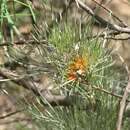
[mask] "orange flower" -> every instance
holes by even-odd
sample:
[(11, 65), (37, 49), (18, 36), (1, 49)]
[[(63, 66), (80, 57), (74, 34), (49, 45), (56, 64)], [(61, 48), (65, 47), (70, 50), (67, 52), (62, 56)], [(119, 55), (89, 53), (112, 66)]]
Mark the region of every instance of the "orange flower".
[(68, 73), (68, 80), (76, 80), (77, 78), (76, 73), (72, 72), (73, 73)]
[(83, 75), (84, 74), (86, 69), (87, 69), (88, 65), (88, 62), (86, 58), (84, 57), (76, 57), (73, 62), (73, 63), (70, 64), (68, 68), (68, 79), (71, 80), (76, 80), (77, 78), (77, 72), (79, 75)]

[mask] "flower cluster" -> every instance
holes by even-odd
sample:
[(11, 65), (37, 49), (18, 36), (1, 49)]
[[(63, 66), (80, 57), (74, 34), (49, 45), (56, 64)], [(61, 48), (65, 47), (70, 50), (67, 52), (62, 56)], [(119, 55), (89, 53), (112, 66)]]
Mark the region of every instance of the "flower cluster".
[(79, 56), (75, 58), (73, 62), (69, 65), (68, 70), (68, 80), (77, 80), (78, 76), (78, 75), (82, 75), (81, 76), (85, 74), (86, 70), (88, 67), (88, 62), (87, 58), (82, 56)]

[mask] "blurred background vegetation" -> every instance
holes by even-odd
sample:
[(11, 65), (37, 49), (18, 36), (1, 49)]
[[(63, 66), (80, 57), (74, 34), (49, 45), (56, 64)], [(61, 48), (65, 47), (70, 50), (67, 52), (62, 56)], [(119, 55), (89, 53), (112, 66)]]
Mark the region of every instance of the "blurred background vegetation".
[[(22, 111), (15, 115), (9, 117), (9, 121), (0, 118), (0, 130), (76, 130), (115, 130), (119, 107), (120, 98), (117, 96), (113, 96), (113, 94), (122, 95), (128, 80), (127, 74), (122, 67), (118, 68), (116, 65), (116, 60), (112, 57), (113, 51), (107, 48), (104, 48), (102, 44), (105, 39), (101, 40), (98, 36), (92, 38), (95, 19), (89, 16), (81, 10), (75, 7), (76, 4), (71, 3), (71, 0), (66, 0), (62, 1), (58, 0), (15, 0), (1, 0), (0, 4), (0, 59), (1, 69), (6, 68), (16, 73), (21, 76), (26, 76), (25, 80), (28, 80), (28, 77), (32, 77), (30, 81), (34, 84), (38, 82), (40, 90), (49, 89), (54, 94), (69, 96), (74, 96), (71, 101), (73, 103), (69, 106), (62, 106), (58, 105), (54, 107), (45, 101), (44, 97), (38, 96), (14, 82), (9, 78), (4, 81), (1, 77), (0, 90), (0, 115), (3, 116), (13, 111), (22, 110)], [(129, 118), (124, 116), (123, 126), (123, 130), (130, 130), (129, 122)], [(77, 68), (73, 68), (77, 65), (77, 59), (81, 61)], [(68, 77), (71, 75), (76, 77)], [(68, 9), (70, 5), (71, 9)], [(72, 78), (72, 81), (68, 80)]]

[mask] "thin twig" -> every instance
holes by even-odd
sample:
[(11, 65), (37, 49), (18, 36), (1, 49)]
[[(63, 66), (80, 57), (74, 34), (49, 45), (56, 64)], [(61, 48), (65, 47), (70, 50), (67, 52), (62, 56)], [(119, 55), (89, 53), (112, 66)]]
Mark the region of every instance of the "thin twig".
[(125, 109), (126, 103), (126, 101), (128, 97), (130, 89), (130, 77), (129, 75), (129, 80), (124, 92), (122, 99), (120, 103), (120, 107), (118, 115), (117, 125), (117, 129), (115, 130), (121, 130), (122, 129), (122, 125), (123, 115)]
[(122, 20), (118, 17), (110, 10), (104, 6), (100, 3), (95, 0), (91, 0), (94, 2), (99, 6), (105, 10), (109, 13), (121, 23), (124, 27), (128, 27), (129, 26), (125, 23), (124, 22), (123, 20)]
[[(8, 78), (15, 83), (31, 91), (37, 96), (39, 96), (44, 97), (44, 98), (47, 102), (53, 106), (61, 105), (62, 106), (68, 106), (73, 104), (72, 100), (73, 98), (73, 96), (58, 95), (54, 95), (50, 92), (49, 91), (49, 90), (41, 90), (37, 89), (40, 88), (36, 85), (38, 84), (34, 82), (33, 81), (31, 77), (26, 77), (26, 79), (21, 78), (20, 80), (18, 77), (22, 77), (16, 73), (10, 71), (10, 70), (3, 68), (1, 68), (0, 71), (0, 75), (4, 78)], [(42, 104), (46, 105), (45, 103)], [(15, 76), (16, 74), (17, 78)], [(42, 88), (44, 89), (44, 87)]]
[(117, 36), (119, 37), (113, 37), (121, 34), (123, 34), (123, 33), (112, 31), (108, 32), (106, 32), (107, 36), (106, 37), (104, 32), (96, 35), (90, 36), (86, 36), (85, 39), (99, 38), (103, 38), (113, 40), (129, 40), (130, 38), (130, 36), (125, 37), (121, 37)]
[(124, 57), (122, 57), (118, 54), (119, 57), (121, 61), (125, 66), (126, 71), (128, 74), (129, 78), (128, 83), (126, 87), (121, 101), (120, 102), (120, 108), (118, 114), (117, 125), (116, 123), (117, 127), (116, 125), (116, 130), (121, 130), (122, 128), (123, 115), (125, 110), (126, 103), (128, 96), (130, 92), (130, 71), (128, 67), (123, 58)]
[[(21, 39), (23, 40), (14, 41), (13, 44), (15, 45), (20, 45), (27, 44), (25, 45), (32, 44), (40, 44), (47, 45), (48, 43), (49, 42), (45, 40), (41, 40), (37, 41), (33, 39), (27, 40), (25, 40)], [(11, 46), (12, 44), (10, 41), (5, 41), (1, 43), (0, 42), (0, 46)]]
[(106, 39), (117, 40), (124, 40), (122, 41), (129, 40), (130, 38), (130, 36), (126, 37), (122, 37), (121, 39), (121, 37), (117, 38), (115, 37), (107, 36)]
[(4, 121), (0, 122), (0, 125), (5, 125), (15, 123), (21, 122), (25, 121), (23, 122), (27, 121), (28, 123), (28, 121), (32, 121), (34, 119), (28, 118), (16, 118), (10, 121)]
[[(116, 94), (105, 89), (98, 87), (94, 86), (90, 86), (96, 90), (100, 91), (115, 97), (121, 99), (123, 98), (123, 96)], [(130, 102), (129, 100), (126, 101)]]
[(115, 24), (109, 23), (111, 22), (107, 21), (101, 17), (95, 14), (93, 10), (82, 2), (83, 1), (77, 0), (76, 1), (77, 4), (78, 2), (78, 7), (79, 7), (89, 14), (93, 17), (100, 23), (102, 24), (102, 26), (108, 27), (110, 29), (117, 31), (121, 33), (130, 33), (130, 27), (122, 27)]
[(23, 110), (17, 110), (13, 112), (7, 114), (3, 116), (0, 116), (0, 120), (3, 119), (7, 118), (11, 116), (21, 112), (25, 110), (26, 109), (21, 109)]
[[(83, 80), (83, 84), (85, 85), (89, 85), (87, 84), (91, 85), (91, 89), (92, 88), (95, 90), (108, 94), (117, 98), (122, 99), (124, 97), (121, 95), (119, 95), (109, 91), (103, 88), (99, 87), (98, 87), (94, 85), (89, 84), (84, 78)], [(130, 102), (130, 100), (127, 99), (127, 102)]]
[[(88, 36), (84, 37), (87, 39), (96, 38), (104, 38), (105, 36), (105, 39), (120, 40), (129, 40), (130, 38), (130, 36), (126, 37), (117, 37), (119, 38), (113, 37), (122, 33), (115, 31), (110, 31), (108, 32), (99, 34), (99, 35)], [(22, 40), (14, 41), (13, 45), (25, 45), (32, 44), (33, 45), (34, 44), (41, 45), (41, 44), (45, 46), (45, 47), (48, 46), (49, 46), (49, 42), (46, 40), (40, 40), (38, 41), (31, 39), (26, 41), (24, 40)], [(0, 43), (0, 47), (5, 46), (12, 46), (12, 43), (8, 41), (5, 41)], [(107, 36), (104, 35), (107, 34)]]

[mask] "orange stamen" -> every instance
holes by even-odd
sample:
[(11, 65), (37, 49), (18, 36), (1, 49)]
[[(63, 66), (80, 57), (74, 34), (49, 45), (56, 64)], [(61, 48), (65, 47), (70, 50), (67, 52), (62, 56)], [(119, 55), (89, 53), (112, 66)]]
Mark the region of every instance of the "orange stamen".
[(76, 80), (77, 78), (77, 73), (81, 75), (83, 75), (84, 74), (87, 67), (88, 67), (88, 63), (86, 59), (82, 57), (76, 57), (73, 63), (70, 64), (68, 68), (68, 79), (71, 80)]

